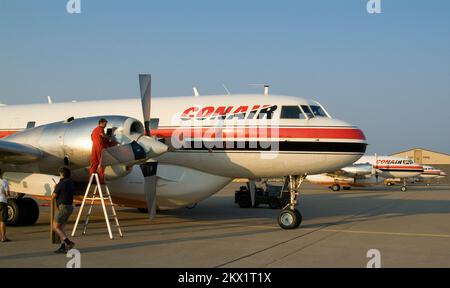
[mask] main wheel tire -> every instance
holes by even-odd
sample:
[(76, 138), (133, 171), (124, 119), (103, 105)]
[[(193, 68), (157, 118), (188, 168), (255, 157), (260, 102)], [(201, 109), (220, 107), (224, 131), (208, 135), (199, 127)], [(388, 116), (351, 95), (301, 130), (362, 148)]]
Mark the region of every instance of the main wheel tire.
[(22, 211), (19, 199), (11, 198), (9, 199), (8, 200), (8, 218), (6, 222), (5, 221), (6, 225), (11, 226), (19, 226), (21, 223), (21, 218)]
[(401, 189), (402, 192), (406, 192), (408, 190), (406, 186), (402, 186)]
[(331, 186), (331, 190), (335, 192), (337, 192), (341, 190), (341, 188), (339, 184), (335, 184)]
[(303, 218), (301, 213), (298, 209), (294, 209), (294, 210), (297, 214), (298, 220), (297, 219), (297, 224), (295, 228), (297, 228), (301, 225), (302, 221), (302, 217)]
[(21, 225), (34, 225), (37, 221), (39, 217), (39, 207), (35, 200), (31, 198), (21, 198), (19, 202), (19, 208), (22, 212), (20, 216), (21, 217), (20, 222)]
[(278, 218), (278, 222), (279, 226), (283, 229), (294, 229), (298, 227), (301, 223), (302, 219), (302, 217), (300, 213), (297, 209), (292, 210), (290, 209), (283, 209), (280, 213)]

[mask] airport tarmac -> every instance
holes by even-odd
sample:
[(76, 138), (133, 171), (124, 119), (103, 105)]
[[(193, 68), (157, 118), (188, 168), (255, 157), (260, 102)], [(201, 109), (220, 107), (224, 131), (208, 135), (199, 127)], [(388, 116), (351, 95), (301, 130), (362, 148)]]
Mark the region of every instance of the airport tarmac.
[[(377, 249), (381, 252), (381, 267), (450, 267), (450, 186), (410, 186), (408, 192), (400, 192), (399, 187), (379, 187), (336, 192), (332, 192), (323, 187), (305, 184), (300, 207), (303, 215), (302, 227), (295, 230), (282, 230), (277, 223), (278, 211), (267, 208), (241, 209), (234, 203), (234, 190), (238, 189), (240, 183), (232, 183), (214, 196), (200, 203), (193, 209), (181, 209), (159, 213), (153, 222), (134, 209), (119, 208), (119, 217), (125, 238), (108, 239), (104, 221), (98, 208), (94, 220), (88, 227), (87, 235), (73, 238), (81, 254), (81, 267), (285, 267), (366, 267), (368, 250)], [(8, 227), (8, 235), (14, 242), (0, 243), (0, 267), (65, 267), (68, 260), (67, 256), (52, 253), (58, 247), (49, 243), (49, 207), (41, 207), (41, 217), (36, 225), (27, 227)], [(74, 215), (68, 229), (73, 228)]]

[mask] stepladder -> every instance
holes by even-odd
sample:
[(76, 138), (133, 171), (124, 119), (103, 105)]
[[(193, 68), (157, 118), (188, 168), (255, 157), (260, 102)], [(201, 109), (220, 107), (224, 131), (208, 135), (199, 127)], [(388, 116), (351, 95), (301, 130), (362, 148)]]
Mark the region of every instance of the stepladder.
[[(90, 177), (76, 220), (75, 224), (73, 228), (71, 236), (74, 237), (79, 223), (82, 217), (85, 206), (89, 206), (85, 218), (82, 235), (86, 235), (87, 228), (94, 205), (95, 206), (100, 202), (103, 212), (106, 223), (108, 233), (111, 240), (114, 239), (111, 227), (110, 221), (114, 219), (120, 237), (123, 237), (116, 210), (113, 203), (111, 194), (109, 189), (106, 184), (101, 184), (97, 173), (93, 173)], [(93, 190), (90, 188), (94, 188)]]

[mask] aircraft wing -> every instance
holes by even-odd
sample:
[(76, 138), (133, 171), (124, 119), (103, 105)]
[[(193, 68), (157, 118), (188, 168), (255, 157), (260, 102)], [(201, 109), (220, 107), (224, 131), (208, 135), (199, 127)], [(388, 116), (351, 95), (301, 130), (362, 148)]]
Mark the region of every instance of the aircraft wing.
[(0, 140), (0, 162), (4, 163), (13, 164), (22, 164), (32, 162), (37, 160), (41, 158), (42, 154), (41, 150), (30, 145), (17, 143), (3, 140)]

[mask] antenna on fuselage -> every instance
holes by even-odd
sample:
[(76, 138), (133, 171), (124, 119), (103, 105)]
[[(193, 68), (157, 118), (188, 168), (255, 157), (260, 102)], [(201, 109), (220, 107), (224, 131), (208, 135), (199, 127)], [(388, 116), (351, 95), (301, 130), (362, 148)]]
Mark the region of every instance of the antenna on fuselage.
[(229, 97), (231, 94), (226, 85), (224, 84), (222, 84), (223, 87), (226, 91)]
[(199, 93), (196, 87), (193, 87), (194, 95), (195, 97), (199, 97)]
[(263, 86), (264, 88), (264, 96), (269, 96), (269, 91), (270, 85), (268, 84), (248, 84), (251, 86)]

